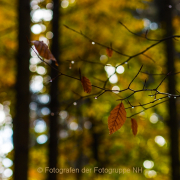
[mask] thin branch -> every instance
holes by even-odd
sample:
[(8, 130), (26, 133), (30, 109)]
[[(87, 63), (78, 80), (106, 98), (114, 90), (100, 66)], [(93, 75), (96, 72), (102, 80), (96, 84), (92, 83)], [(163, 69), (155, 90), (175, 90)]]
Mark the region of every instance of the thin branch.
[[(164, 96), (164, 97), (151, 101), (147, 103), (141, 104), (140, 102), (139, 105), (137, 105), (133, 106), (134, 108), (137, 107), (143, 107), (144, 109), (148, 109), (143, 106), (145, 106), (151, 104), (152, 104), (163, 99), (168, 98), (168, 96)], [(132, 108), (132, 105), (130, 103), (131, 107), (127, 107), (124, 109), (131, 109)]]
[(137, 77), (141, 70), (143, 66), (143, 64), (134, 78), (133, 78), (128, 87), (129, 89), (130, 87), (130, 86), (135, 79)]
[(133, 32), (126, 27), (128, 26), (126, 26), (120, 21), (118, 21), (127, 31), (136, 36), (143, 38), (146, 38), (144, 37), (139, 35)]
[(129, 98), (136, 93), (134, 91), (133, 93), (126, 97), (127, 98), (117, 99), (117, 101), (121, 100), (119, 101), (125, 100)]
[(147, 108), (139, 112), (132, 115), (126, 118), (130, 118), (143, 112), (151, 108), (163, 103), (169, 101), (169, 99), (164, 101), (163, 101), (154, 105)]
[(155, 64), (156, 62), (156, 61), (152, 59), (152, 58), (145, 54), (141, 54), (143, 55), (154, 62)]
[[(144, 110), (131, 116), (127, 118), (129, 118), (146, 110), (157, 105), (167, 101), (168, 100), (163, 101), (152, 106), (147, 108), (143, 107), (145, 106), (152, 103), (156, 103), (155, 102), (164, 98), (170, 97), (174, 97), (175, 98), (180, 97), (180, 95), (171, 94), (163, 92), (160, 92), (158, 89), (166, 78), (166, 77), (170, 75), (170, 73), (168, 73), (158, 85), (156, 89), (149, 89), (145, 88), (146, 83), (146, 79), (145, 81), (142, 89), (136, 90), (135, 90), (131, 88), (130, 87), (133, 82), (139, 74), (140, 72), (143, 73), (141, 70), (143, 66), (143, 64), (135, 76), (129, 84), (127, 88), (120, 90), (118, 90), (116, 91), (120, 93), (129, 90), (133, 92), (128, 96), (122, 99), (117, 99), (120, 100), (127, 100), (133, 95), (138, 92), (143, 92), (147, 91), (155, 93), (154, 94), (150, 96), (154, 96), (156, 98), (152, 101), (144, 104), (135, 105), (137, 106), (133, 106), (131, 104), (128, 100), (128, 102), (131, 106), (125, 109), (137, 107), (139, 107), (140, 106), (144, 108)], [(153, 47), (164, 41), (165, 41), (171, 38), (179, 38), (180, 36), (178, 35), (171, 36), (160, 40), (155, 40), (147, 38), (147, 32), (144, 38), (145, 38), (152, 41), (157, 41), (156, 43), (152, 44), (142, 51), (138, 53), (131, 56), (128, 55), (120, 52), (114, 49), (112, 49), (112, 43), (110, 46), (113, 51), (117, 53), (126, 57), (127, 57), (126, 61), (123, 62), (117, 66), (115, 66), (115, 70), (121, 65), (126, 64), (132, 59), (140, 55), (142, 55), (154, 61), (153, 59), (146, 55), (144, 53)], [(97, 85), (93, 85), (91, 86), (100, 89), (100, 90), (98, 93), (92, 94), (85, 96), (80, 96), (79, 100), (76, 101), (76, 102), (84, 98), (92, 97), (92, 96), (96, 95), (95, 100), (106, 92), (113, 92), (115, 91), (111, 89), (107, 89), (106, 86), (109, 80), (115, 73), (115, 72), (109, 76), (104, 83), (103, 87), (95, 86)], [(63, 73), (59, 71), (59, 70), (52, 66), (41, 58), (33, 48), (31, 47), (41, 61), (42, 61), (55, 70), (59, 73), (57, 77), (53, 78), (54, 79), (61, 75), (80, 81), (81, 80), (81, 76), (80, 74), (80, 78), (77, 78)], [(109, 48), (109, 47), (93, 40), (81, 32), (82, 31), (79, 32), (73, 29), (68, 27), (69, 26), (63, 25), (68, 29), (82, 36), (88, 40), (93, 44), (96, 44), (100, 46), (105, 48)], [(128, 31), (135, 35), (138, 35), (131, 31), (124, 25), (121, 23)], [(164, 97), (157, 99), (158, 94), (159, 95), (165, 95)], [(86, 61), (87, 62), (91, 63), (95, 63), (97, 62)], [(173, 75), (180, 73), (180, 72), (176, 72), (178, 73), (174, 73)], [(78, 58), (82, 61), (85, 61), (80, 58)]]
[[(65, 25), (64, 25), (66, 28), (82, 36), (90, 41), (91, 43), (96, 44), (100, 46), (105, 48), (109, 48), (109, 46), (104, 45), (98, 42), (93, 40), (81, 32), (82, 31), (79, 32)], [(118, 54), (122, 55), (126, 57), (130, 57), (131, 56), (122, 53), (112, 48), (112, 50)]]
[[(131, 56), (120, 52), (112, 48), (113, 51), (117, 53), (126, 57), (128, 57), (128, 59), (120, 64), (119, 65), (119, 66), (125, 64), (126, 64), (132, 59), (140, 55), (144, 55), (144, 53), (152, 48), (157, 45), (164, 41), (168, 40), (169, 39), (176, 38), (180, 38), (180, 35), (172, 35), (174, 36), (170, 36), (160, 40), (154, 40), (152, 41), (157, 41), (157, 42), (151, 45), (142, 51), (138, 53)], [(91, 43), (96, 44), (100, 46), (105, 48), (109, 48), (109, 47), (93, 40), (81, 32), (81, 31), (79, 32), (65, 25), (64, 25), (66, 28), (82, 36), (90, 41)], [(145, 56), (148, 58), (149, 58), (146, 54)], [(151, 60), (153, 59), (151, 58), (150, 58)], [(150, 40), (149, 38), (148, 40)]]
[(117, 21), (124, 27), (125, 27), (125, 29), (131, 33), (132, 34), (139, 37), (144, 38), (150, 41), (160, 41), (169, 39), (173, 38), (171, 39), (175, 38), (173, 39), (178, 38), (180, 37), (179, 34), (177, 37), (176, 35), (172, 36), (165, 37), (164, 39), (158, 39), (160, 40), (156, 39), (151, 39), (147, 37), (148, 31), (149, 30), (146, 30), (145, 35), (146, 36), (142, 36), (135, 33), (130, 30), (129, 31), (129, 27), (128, 29), (127, 26), (125, 26), (121, 21)]
[(168, 76), (169, 76), (171, 72), (169, 72), (163, 79), (159, 84), (156, 89), (158, 89), (158, 88), (163, 82), (167, 77)]

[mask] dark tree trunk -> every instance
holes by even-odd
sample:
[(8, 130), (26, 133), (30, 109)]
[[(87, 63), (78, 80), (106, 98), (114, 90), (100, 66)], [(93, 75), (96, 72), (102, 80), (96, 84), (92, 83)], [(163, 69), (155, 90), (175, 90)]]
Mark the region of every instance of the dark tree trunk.
[(93, 139), (92, 148), (94, 159), (96, 160), (97, 164), (98, 166), (99, 164), (99, 158), (98, 153), (99, 139), (100, 134), (95, 131), (95, 128), (97, 124), (96, 123), (94, 119), (92, 117), (92, 122), (91, 120), (92, 124), (92, 137)]
[[(58, 125), (59, 111), (58, 113), (59, 107), (58, 97), (59, 93), (58, 82), (58, 78), (52, 82), (50, 90), (50, 97), (51, 99), (50, 104), (50, 108), (51, 114), (49, 120), (49, 164), (49, 168), (57, 168), (58, 148)], [(54, 34), (52, 41), (52, 52), (59, 64), (59, 53), (60, 49), (59, 40), (59, 28), (60, 14), (59, 7), (60, 9), (59, 2), (61, 1), (57, 0), (53, 0), (53, 13), (52, 28), (53, 36)], [(55, 173), (49, 173), (48, 176), (48, 180), (56, 180), (57, 178), (57, 174)], [(57, 76), (58, 72), (53, 69), (51, 69), (51, 76), (52, 78)], [(57, 67), (54, 62), (52, 62), (52, 67), (53, 65), (56, 69)]]
[(82, 174), (81, 170), (83, 167), (83, 165), (85, 165), (83, 152), (83, 148), (82, 146), (84, 138), (83, 139), (84, 135), (84, 127), (83, 129), (84, 123), (82, 115), (81, 105), (84, 103), (84, 101), (82, 101), (82, 104), (80, 102), (77, 106), (77, 110), (76, 115), (78, 119), (78, 124), (82, 129), (83, 133), (82, 131), (82, 134), (80, 133), (75, 140), (77, 145), (78, 153), (77, 160), (76, 158), (75, 168), (78, 168), (80, 170), (79, 173), (76, 173), (76, 178), (77, 180), (81, 180), (82, 178)]
[[(76, 173), (76, 178), (77, 180), (81, 180), (82, 178), (82, 174), (81, 170), (83, 167), (84, 162), (83, 155), (83, 150), (82, 145), (83, 137), (82, 139), (83, 134), (78, 135), (80, 136), (74, 141), (76, 141), (78, 146), (77, 145), (78, 150), (78, 154), (75, 165), (75, 168), (78, 168), (80, 170), (79, 173)], [(81, 118), (80, 116), (79, 118)]]
[(27, 180), (28, 166), (28, 154), (29, 132), (29, 62), (30, 56), (29, 49), (29, 45), (26, 38), (30, 39), (30, 0), (19, 0), (18, 3), (18, 20), (19, 24), (18, 29), (18, 45), (17, 60), (16, 95), (16, 113), (15, 117), (13, 121), (13, 128), (14, 134), (13, 132), (14, 150), (14, 180), (21, 180), (19, 179)]
[[(168, 106), (168, 113), (170, 117), (168, 121), (168, 124), (170, 132), (170, 146), (171, 164), (172, 176), (172, 180), (175, 180), (180, 179), (180, 175), (179, 172), (180, 168), (179, 163), (179, 142), (178, 137), (179, 139), (178, 130), (179, 125), (178, 120), (176, 103), (175, 99), (171, 98), (170, 98)], [(160, 0), (162, 1), (158, 1), (159, 5), (158, 10), (159, 8), (159, 17), (161, 21), (162, 25), (165, 30), (165, 37), (170, 36), (174, 34), (173, 32), (173, 28), (172, 24), (173, 18), (172, 12), (175, 6), (173, 5), (173, 1), (171, 0)], [(174, 54), (175, 50), (174, 48), (173, 39), (169, 39), (169, 40), (165, 42), (165, 46), (166, 56), (167, 62), (166, 63), (168, 72), (175, 72), (175, 59)], [(175, 76), (169, 76), (168, 79), (168, 92), (174, 94), (176, 94), (176, 83)]]

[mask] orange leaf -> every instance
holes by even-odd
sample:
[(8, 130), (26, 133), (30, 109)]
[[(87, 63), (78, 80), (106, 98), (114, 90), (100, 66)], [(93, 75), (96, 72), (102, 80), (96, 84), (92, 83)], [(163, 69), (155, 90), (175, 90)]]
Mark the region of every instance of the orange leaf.
[(32, 41), (32, 42), (34, 45), (40, 56), (41, 56), (46, 59), (55, 61), (56, 66), (58, 66), (57, 60), (56, 59), (51, 52), (46, 44), (42, 41)]
[(90, 93), (92, 88), (91, 83), (89, 79), (83, 76), (81, 79), (81, 81), (83, 88), (86, 93)]
[(110, 134), (114, 133), (115, 132), (122, 127), (126, 120), (126, 112), (123, 104), (122, 102), (114, 108), (111, 112), (109, 117), (108, 118), (108, 126)]
[(111, 48), (106, 48), (106, 52), (108, 56), (108, 57), (112, 57), (113, 51)]
[(131, 118), (131, 126), (133, 134), (136, 135), (137, 133), (138, 125), (135, 119)]

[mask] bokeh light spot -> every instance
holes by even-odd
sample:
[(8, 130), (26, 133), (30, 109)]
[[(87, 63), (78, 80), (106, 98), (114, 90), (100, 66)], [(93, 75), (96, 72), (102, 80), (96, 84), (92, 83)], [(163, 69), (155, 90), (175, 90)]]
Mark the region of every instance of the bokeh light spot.
[(42, 31), (42, 27), (38, 24), (36, 24), (31, 27), (31, 31), (35, 34), (40, 34)]
[(3, 166), (7, 168), (7, 167), (11, 167), (13, 165), (13, 161), (8, 158), (6, 158), (2, 160), (2, 162)]
[(65, 0), (63, 0), (61, 3), (61, 7), (63, 8), (67, 8), (69, 5), (69, 1)]
[(143, 163), (143, 165), (146, 169), (150, 169), (154, 166), (154, 162), (149, 160), (145, 160)]
[(113, 86), (112, 89), (115, 94), (118, 94), (120, 89), (118, 86)]
[(76, 130), (78, 129), (78, 124), (75, 122), (71, 122), (70, 125), (70, 129), (75, 131)]
[(108, 57), (105, 55), (101, 55), (100, 58), (100, 62), (104, 64), (108, 61)]
[(158, 122), (158, 117), (156, 113), (153, 113), (150, 118), (150, 122), (154, 124)]
[(165, 140), (162, 136), (157, 136), (155, 137), (155, 141), (160, 147), (161, 145), (161, 147), (165, 145), (166, 141)]
[(42, 144), (46, 143), (48, 139), (46, 135), (44, 134), (37, 137), (37, 142), (38, 144)]
[(110, 83), (114, 84), (118, 82), (118, 78), (116, 74), (112, 75), (109, 79)]
[(116, 70), (117, 73), (120, 74), (124, 73), (124, 69), (125, 70), (123, 66), (118, 66)]
[(66, 119), (68, 115), (67, 111), (60, 111), (60, 113), (59, 114), (62, 119)]

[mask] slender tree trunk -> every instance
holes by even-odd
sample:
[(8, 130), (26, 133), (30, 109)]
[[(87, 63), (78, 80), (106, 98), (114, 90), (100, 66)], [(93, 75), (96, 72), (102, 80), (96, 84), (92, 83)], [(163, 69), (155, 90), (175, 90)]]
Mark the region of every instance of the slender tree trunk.
[(14, 180), (21, 180), (19, 179), (27, 180), (28, 166), (28, 154), (29, 132), (29, 61), (30, 57), (29, 48), (29, 44), (27, 43), (26, 36), (29, 40), (30, 38), (30, 0), (19, 0), (18, 3), (18, 19), (19, 23), (18, 30), (18, 45), (17, 60), (16, 95), (16, 113), (15, 117), (13, 121), (13, 128), (14, 134), (13, 132), (14, 150)]
[[(57, 168), (58, 148), (58, 121), (59, 115), (58, 111), (59, 107), (58, 97), (59, 93), (58, 82), (58, 78), (52, 82), (50, 90), (50, 99), (51, 97), (50, 107), (51, 115), (49, 119), (50, 120), (49, 125), (49, 136), (50, 134), (49, 143), (49, 167), (52, 168)], [(52, 30), (53, 34), (52, 47), (52, 52), (59, 64), (59, 53), (60, 49), (59, 40), (59, 29), (60, 13), (59, 8), (60, 10), (59, 2), (61, 1), (57, 0), (53, 0), (53, 11)], [(57, 174), (55, 173), (49, 173), (48, 176), (48, 180), (56, 180), (57, 178)], [(51, 69), (51, 76), (52, 78), (57, 76), (58, 73), (55, 70)], [(57, 67), (53, 61), (51, 65), (57, 68)]]
[(81, 180), (82, 178), (82, 174), (81, 169), (82, 169), (84, 164), (84, 160), (83, 156), (84, 156), (83, 152), (83, 148), (82, 146), (84, 138), (83, 139), (84, 135), (84, 123), (82, 115), (81, 105), (84, 103), (84, 101), (82, 101), (82, 104), (80, 102), (77, 106), (77, 110), (76, 115), (78, 119), (78, 123), (82, 129), (83, 132), (81, 133), (83, 134), (79, 134), (75, 140), (77, 145), (78, 151), (78, 155), (76, 161), (75, 168), (77, 168), (81, 171), (80, 172), (76, 174), (76, 178), (77, 180)]
[[(179, 125), (178, 120), (176, 103), (175, 99), (171, 98), (170, 98), (168, 106), (168, 113), (170, 117), (168, 121), (168, 124), (170, 132), (170, 148), (171, 162), (172, 180), (176, 180), (180, 179), (179, 153), (179, 142), (178, 137), (179, 139), (178, 131)], [(173, 28), (172, 23), (173, 19), (172, 12), (174, 7), (173, 2), (172, 0), (161, 0), (159, 3), (159, 7), (160, 13), (159, 15), (161, 19), (162, 24), (166, 32), (165, 35), (166, 37), (174, 34), (173, 32)], [(175, 72), (175, 59), (174, 54), (175, 50), (174, 48), (173, 39), (169, 39), (169, 40), (165, 42), (165, 48), (167, 60), (166, 63), (168, 72)], [(176, 83), (175, 76), (169, 76), (168, 79), (168, 91), (173, 94), (177, 93), (176, 92)]]
[(92, 148), (94, 158), (96, 161), (98, 166), (99, 164), (99, 157), (98, 152), (99, 138), (99, 132), (98, 134), (95, 130), (96, 126), (96, 122), (94, 121), (97, 121), (93, 118), (91, 118), (92, 126), (92, 131), (91, 129), (93, 139)]

